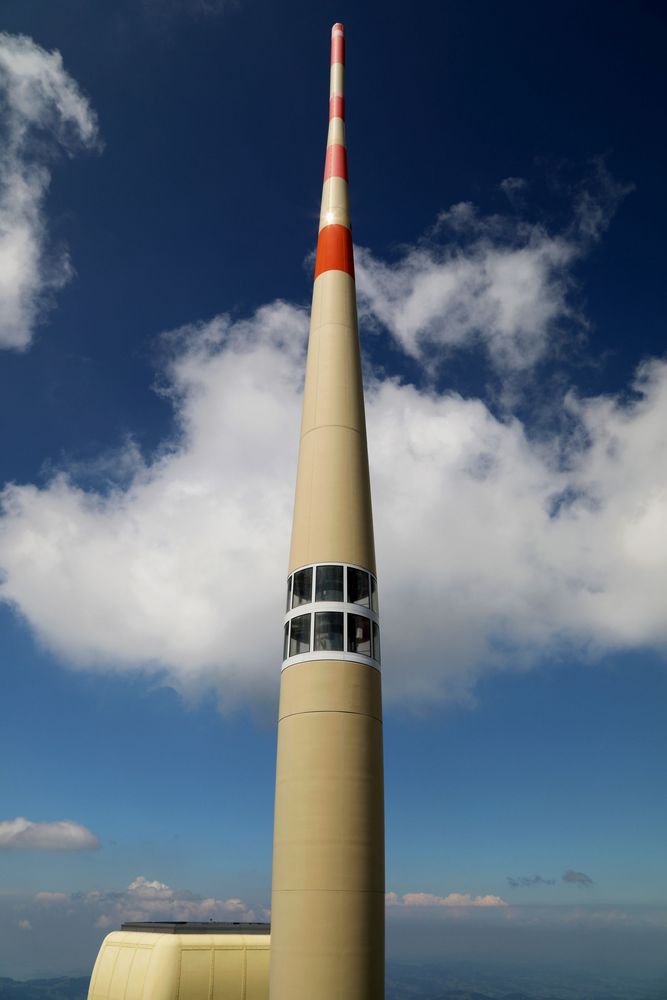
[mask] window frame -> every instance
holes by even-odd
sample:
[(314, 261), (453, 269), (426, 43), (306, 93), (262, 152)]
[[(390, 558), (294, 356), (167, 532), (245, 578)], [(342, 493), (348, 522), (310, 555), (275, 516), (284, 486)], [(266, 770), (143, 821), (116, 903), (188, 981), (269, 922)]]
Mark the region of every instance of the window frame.
[[(362, 608), (366, 608), (371, 609), (371, 583), (370, 579), (371, 575), (369, 571), (359, 567), (347, 565), (345, 575), (346, 589), (345, 593), (346, 599), (346, 603)], [(367, 605), (358, 601), (351, 601), (349, 594), (349, 581), (351, 573), (363, 574), (366, 578), (367, 590)]]
[[(314, 589), (314, 579), (315, 575), (314, 570), (316, 567), (311, 565), (303, 567), (295, 571), (292, 575), (291, 596), (291, 610), (294, 611), (313, 603)], [(310, 571), (310, 597), (296, 605), (294, 603), (295, 589), (296, 579), (299, 574), (304, 574)]]
[[(347, 637), (346, 652), (353, 653), (363, 656), (367, 656), (372, 659), (373, 647), (373, 620), (368, 616), (354, 612), (347, 612)], [(357, 626), (350, 620), (354, 618), (364, 620), (368, 623), (368, 653), (355, 649), (351, 649), (351, 630)]]
[[(314, 603), (345, 603), (346, 591), (346, 568), (344, 564), (334, 563), (323, 563), (313, 565), (315, 578), (314, 591)], [(330, 569), (336, 569), (340, 570), (342, 584), (341, 589), (342, 598), (339, 600), (332, 598), (318, 598), (318, 579), (320, 570), (328, 570)]]
[[(315, 610), (313, 613), (313, 639), (312, 648), (313, 652), (344, 652), (346, 649), (346, 628), (345, 611)], [(332, 646), (326, 647), (316, 647), (317, 631), (317, 616), (333, 615), (341, 617), (341, 647), (336, 647)]]
[[(288, 659), (291, 659), (296, 656), (307, 656), (312, 653), (313, 631), (312, 612), (307, 612), (300, 615), (296, 615), (289, 619), (289, 654)], [(303, 618), (309, 618), (308, 639), (308, 649), (298, 652), (292, 653), (292, 626), (294, 621)]]

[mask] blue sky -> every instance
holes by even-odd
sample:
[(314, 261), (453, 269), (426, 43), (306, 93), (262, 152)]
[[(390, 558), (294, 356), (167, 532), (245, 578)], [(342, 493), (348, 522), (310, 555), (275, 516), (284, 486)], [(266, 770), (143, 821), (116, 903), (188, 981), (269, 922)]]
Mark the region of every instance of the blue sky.
[(268, 905), (279, 649), (308, 307), (326, 131), (329, 25), (341, 19), (348, 33), (348, 138), (383, 624), (390, 954), (418, 958), (417, 939), (439, 954), (453, 935), (463, 954), (492, 958), (499, 933), (517, 963), (550, 951), (580, 963), (581, 942), (590, 940), (592, 965), (607, 951), (628, 970), (641, 940), (643, 965), (661, 971), (660, 941), (667, 923), (664, 705), (667, 585), (667, 368), (664, 336), (665, 12), (656, 4), (417, 4), (407, 18), (404, 5), (202, 0), (121, 0), (104, 12), (80, 0), (6, 0), (0, 26), (0, 481), (0, 622), (3, 678), (0, 789), (0, 976), (89, 971), (102, 935), (130, 916), (264, 916)]

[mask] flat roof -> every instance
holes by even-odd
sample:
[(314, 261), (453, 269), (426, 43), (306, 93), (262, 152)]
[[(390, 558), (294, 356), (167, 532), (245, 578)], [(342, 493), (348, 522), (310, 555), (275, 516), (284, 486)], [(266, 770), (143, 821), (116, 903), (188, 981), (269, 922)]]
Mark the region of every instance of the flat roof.
[(140, 921), (138, 922), (124, 922), (121, 926), (121, 931), (146, 932), (172, 934), (226, 934), (265, 935), (270, 933), (270, 924), (255, 922), (218, 922), (214, 921), (202, 922), (178, 921)]

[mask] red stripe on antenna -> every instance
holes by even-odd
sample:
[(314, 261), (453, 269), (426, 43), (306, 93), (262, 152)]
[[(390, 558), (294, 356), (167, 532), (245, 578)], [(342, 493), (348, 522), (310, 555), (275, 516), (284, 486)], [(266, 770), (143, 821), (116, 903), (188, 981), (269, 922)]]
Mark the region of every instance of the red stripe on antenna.
[(346, 148), (339, 144), (335, 143), (327, 146), (326, 155), (324, 177), (325, 181), (332, 177), (339, 177), (348, 180), (347, 159)]
[(339, 270), (347, 273), (354, 279), (354, 270), (353, 251), (351, 231), (347, 227), (337, 224), (332, 224), (323, 228), (320, 232), (318, 238), (315, 271), (315, 278), (326, 271)]
[(344, 120), (345, 114), (345, 102), (343, 97), (337, 95), (330, 98), (329, 107), (329, 118), (339, 117)]
[(338, 33), (333, 33), (331, 43), (331, 64), (338, 63), (344, 64), (345, 60), (345, 40), (343, 35)]

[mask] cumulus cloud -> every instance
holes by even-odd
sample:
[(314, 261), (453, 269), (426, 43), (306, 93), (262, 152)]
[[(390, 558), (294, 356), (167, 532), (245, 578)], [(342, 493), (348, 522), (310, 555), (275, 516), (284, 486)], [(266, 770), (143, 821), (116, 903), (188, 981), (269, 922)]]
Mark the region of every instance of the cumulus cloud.
[[(138, 663), (165, 669), (178, 684), (212, 683), (226, 697), (271, 686), (280, 656), (281, 606), (293, 496), (299, 409), (307, 319), (304, 311), (279, 303), (236, 325), (223, 318), (181, 331), (171, 339), (173, 354), (165, 376), (165, 388), (177, 406), (182, 434), (153, 461), (145, 464), (133, 450), (131, 483), (102, 494), (81, 490), (61, 474), (45, 490), (11, 485), (5, 492), (0, 563), (6, 573), (1, 592), (27, 616), (44, 640), (72, 662), (136, 669)], [(86, 608), (74, 616), (72, 602), (83, 597), (82, 588), (88, 593)], [(126, 454), (118, 460), (126, 475)]]
[(0, 850), (41, 850), (72, 851), (100, 848), (100, 840), (87, 828), (71, 820), (47, 822), (33, 822), (23, 817), (18, 817), (12, 820), (0, 821)]
[(172, 898), (173, 894), (173, 890), (168, 885), (157, 880), (148, 880), (143, 876), (139, 876), (128, 885), (128, 894), (134, 894), (134, 897), (152, 900), (159, 899)]
[[(585, 398), (569, 392), (561, 401), (561, 429), (536, 439), (518, 418), (497, 418), (481, 400), (436, 392), (369, 374), (367, 406), (381, 594), (385, 683), (388, 698), (403, 702), (465, 697), (483, 671), (526, 667), (564, 651), (592, 657), (613, 650), (667, 646), (667, 529), (667, 363), (655, 359), (640, 366), (630, 394)], [(149, 460), (131, 444), (104, 462), (106, 476), (116, 462), (119, 482), (85, 489), (63, 471), (43, 486), (10, 484), (3, 491), (0, 524), (0, 596), (22, 614), (44, 643), (74, 667), (158, 671), (180, 690), (214, 688), (226, 702), (275, 690), (279, 670), (283, 590), (291, 516), (307, 319), (304, 311), (279, 302), (238, 323), (222, 316), (171, 335), (162, 389), (172, 400), (178, 420), (178, 434)]]
[(22, 350), (27, 347), (51, 294), (71, 278), (73, 271), (66, 250), (49, 246), (44, 210), (44, 199), (50, 183), (50, 164), (58, 150), (72, 154), (82, 148), (94, 148), (99, 141), (95, 114), (77, 84), (66, 72), (59, 51), (48, 52), (26, 36), (11, 36), (3, 31), (0, 35), (0, 246), (0, 347)]
[(566, 883), (578, 885), (584, 887), (589, 887), (595, 884), (594, 883), (593, 879), (585, 873), (576, 871), (571, 869), (567, 869), (562, 876), (562, 881)]
[(85, 908), (94, 920), (96, 926), (103, 929), (119, 925), (125, 921), (158, 920), (184, 920), (197, 921), (220, 920), (253, 921), (266, 919), (268, 911), (261, 907), (252, 909), (242, 899), (235, 897), (224, 899), (213, 897), (203, 897), (187, 890), (178, 890), (160, 881), (137, 876), (123, 892), (96, 890), (73, 895), (71, 899), (76, 908)]
[[(601, 236), (620, 198), (630, 189), (615, 182), (599, 163), (591, 182), (577, 193), (572, 220), (558, 232), (540, 223), (503, 215), (482, 216), (471, 202), (458, 203), (439, 215), (435, 228), (416, 245), (405, 247), (397, 261), (388, 264), (363, 247), (356, 250), (357, 284), (361, 313), (387, 329), (406, 353), (431, 368), (449, 351), (483, 345), (492, 365), (501, 373), (526, 371), (540, 361), (560, 340), (564, 322), (577, 315), (570, 296), (573, 281), (572, 267)], [(519, 178), (509, 178), (500, 185), (513, 198), (526, 186)]]
[(532, 876), (519, 876), (517, 877), (507, 876), (507, 882), (511, 888), (515, 888), (532, 887), (536, 885), (555, 885), (555, 879), (546, 879), (539, 875), (534, 875)]
[(35, 894), (34, 898), (36, 902), (46, 904), (66, 902), (68, 898), (67, 894), (61, 892), (41, 891)]
[(493, 895), (474, 896), (467, 893), (451, 893), (444, 897), (425, 892), (407, 893), (400, 896), (394, 892), (388, 892), (385, 897), (387, 906), (418, 907), (503, 907), (508, 904), (500, 897)]

